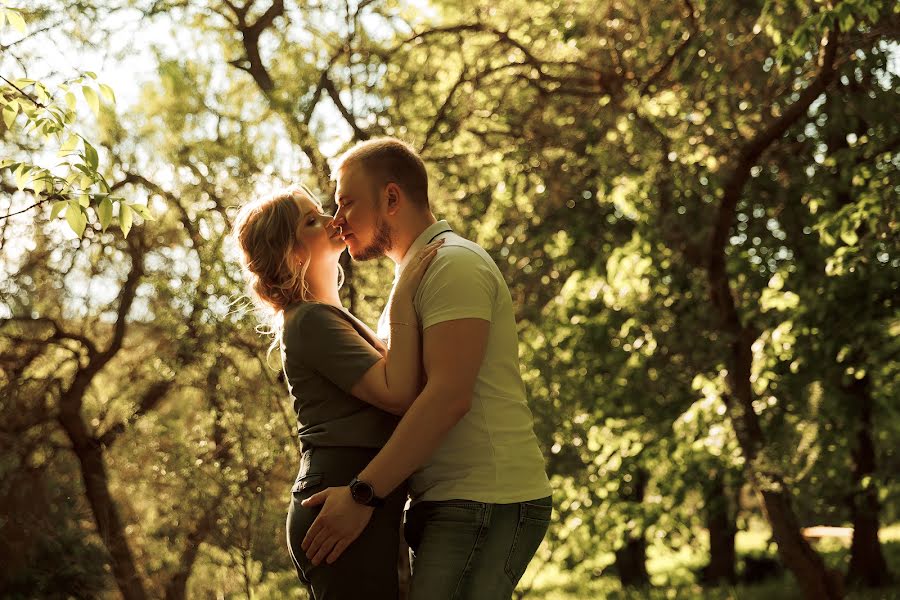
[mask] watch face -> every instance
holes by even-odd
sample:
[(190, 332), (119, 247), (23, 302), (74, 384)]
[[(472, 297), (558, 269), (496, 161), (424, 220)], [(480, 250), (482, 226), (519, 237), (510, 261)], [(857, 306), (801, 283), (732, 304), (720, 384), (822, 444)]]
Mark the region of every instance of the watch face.
[(369, 484), (357, 480), (351, 488), (351, 495), (355, 501), (362, 504), (366, 504), (371, 501), (374, 495), (374, 490)]

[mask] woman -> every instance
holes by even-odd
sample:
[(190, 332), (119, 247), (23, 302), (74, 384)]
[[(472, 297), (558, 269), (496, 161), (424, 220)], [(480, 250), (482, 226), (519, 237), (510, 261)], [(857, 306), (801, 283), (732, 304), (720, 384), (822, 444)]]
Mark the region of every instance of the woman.
[(343, 275), (338, 262), (345, 245), (315, 196), (303, 186), (282, 191), (242, 207), (233, 229), (241, 251), (241, 263), (256, 302), (267, 311), (274, 338), (272, 346), (280, 345), (285, 373), (299, 423), (302, 457), (287, 518), (288, 546), (300, 580), (307, 585), (314, 600), (342, 600), (362, 597), (395, 600), (398, 596), (397, 565), (401, 517), (407, 494), (402, 486), (377, 507), (365, 532), (332, 564), (312, 565), (299, 546), (319, 509), (301, 507), (302, 500), (327, 487), (346, 486), (375, 456), (420, 390), (420, 339), (412, 297), (440, 242), (426, 246), (403, 273), (391, 303), (391, 342), (387, 349), (368, 328), (342, 307), (338, 292)]

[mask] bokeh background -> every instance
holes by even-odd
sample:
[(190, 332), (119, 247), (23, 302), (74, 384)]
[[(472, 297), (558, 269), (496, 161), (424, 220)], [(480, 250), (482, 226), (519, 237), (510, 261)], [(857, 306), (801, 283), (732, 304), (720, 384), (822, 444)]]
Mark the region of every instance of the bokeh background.
[[(604, 598), (898, 598), (900, 527), (898, 363), (900, 356), (898, 193), (900, 189), (900, 13), (893, 2), (874, 0), (625, 1), (439, 0), (35, 0), (0, 3), (0, 567), (0, 596), (7, 598), (304, 598), (285, 548), (283, 522), (299, 454), (286, 386), (247, 299), (228, 232), (237, 206), (275, 187), (302, 181), (331, 203), (333, 158), (356, 141), (389, 134), (412, 142), (429, 165), (433, 211), (492, 254), (512, 290), (519, 325), (521, 367), (555, 493), (554, 524), (514, 597), (553, 600)], [(346, 263), (345, 305), (371, 325), (381, 310), (393, 273), (388, 262)]]

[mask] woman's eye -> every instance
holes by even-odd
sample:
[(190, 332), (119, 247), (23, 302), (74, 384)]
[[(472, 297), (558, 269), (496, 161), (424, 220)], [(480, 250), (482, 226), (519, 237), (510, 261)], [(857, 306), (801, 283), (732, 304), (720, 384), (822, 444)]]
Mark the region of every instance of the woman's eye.
[(316, 220), (314, 219), (316, 218), (310, 218), (308, 221), (308, 225), (314, 225)]

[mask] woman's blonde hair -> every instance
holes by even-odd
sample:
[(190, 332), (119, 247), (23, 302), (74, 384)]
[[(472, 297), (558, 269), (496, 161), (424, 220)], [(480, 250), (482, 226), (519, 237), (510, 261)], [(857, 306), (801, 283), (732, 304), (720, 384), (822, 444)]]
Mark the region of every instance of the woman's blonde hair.
[[(240, 261), (252, 299), (260, 312), (261, 332), (274, 337), (268, 353), (278, 346), (284, 323), (284, 310), (291, 304), (312, 301), (305, 276), (310, 261), (300, 259), (300, 251), (304, 246), (297, 236), (297, 228), (302, 215), (297, 200), (304, 197), (321, 206), (314, 193), (301, 184), (280, 190), (242, 206), (234, 222), (232, 234), (240, 250)], [(343, 271), (338, 264), (339, 287), (343, 282)]]

